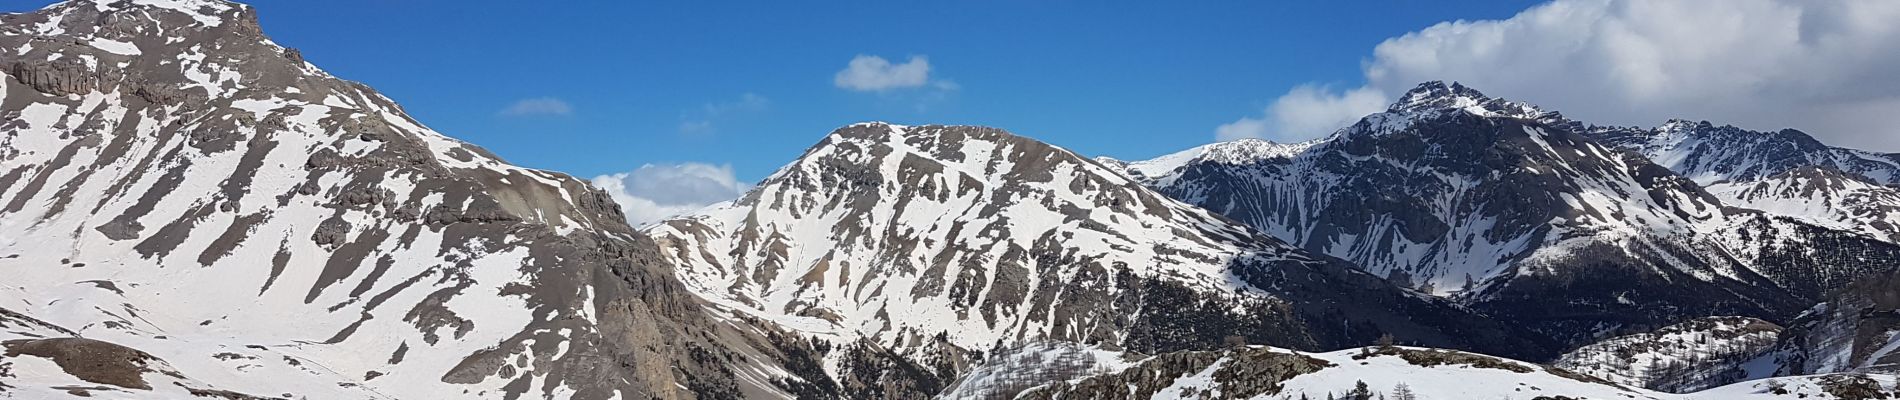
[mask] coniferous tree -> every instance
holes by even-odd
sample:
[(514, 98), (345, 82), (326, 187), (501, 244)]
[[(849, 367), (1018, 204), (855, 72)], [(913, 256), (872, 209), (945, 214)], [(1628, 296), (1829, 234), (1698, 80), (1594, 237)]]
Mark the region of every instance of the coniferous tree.
[(1417, 396), (1408, 385), (1404, 383), (1400, 383), (1395, 386), (1391, 399), (1394, 400), (1418, 400)]
[(1366, 383), (1362, 380), (1356, 382), (1355, 387), (1345, 395), (1348, 400), (1367, 400), (1371, 399), (1373, 395)]

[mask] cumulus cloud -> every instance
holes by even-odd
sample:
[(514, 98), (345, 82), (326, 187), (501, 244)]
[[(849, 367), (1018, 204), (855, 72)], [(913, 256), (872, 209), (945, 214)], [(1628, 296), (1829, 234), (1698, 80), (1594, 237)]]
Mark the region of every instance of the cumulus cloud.
[[(1381, 42), (1364, 65), (1365, 87), (1342, 90), (1294, 89), (1273, 104), (1290, 110), (1314, 106), (1314, 122), (1332, 119), (1325, 116), (1378, 110), (1359, 101), (1374, 95), (1391, 99), (1419, 82), (1433, 80), (1457, 81), (1495, 96), (1530, 102), (1584, 121), (1601, 124), (1654, 126), (1669, 118), (1702, 119), (1760, 130), (1796, 127), (1837, 145), (1900, 151), (1900, 81), (1892, 66), (1900, 64), (1900, 22), (1900, 2), (1885, 0), (1808, 1), (1798, 0), (1695, 0), (1662, 2), (1626, 0), (1555, 0), (1502, 20), (1445, 22)], [(1288, 136), (1316, 137), (1345, 124), (1307, 124), (1270, 109), (1261, 119)], [(1317, 111), (1331, 104), (1333, 111)]]
[(1375, 89), (1359, 88), (1337, 93), (1324, 87), (1313, 85), (1300, 85), (1281, 97), (1265, 109), (1260, 117), (1248, 117), (1217, 127), (1216, 134), (1218, 140), (1225, 141), (1247, 138), (1267, 139), (1284, 142), (1299, 141), (1319, 136), (1350, 124), (1368, 114), (1382, 110), (1387, 102), (1386, 97)]
[(572, 107), (565, 101), (558, 98), (547, 97), (531, 98), (519, 100), (498, 112), (499, 115), (515, 117), (530, 116), (567, 116), (573, 113)]
[[(926, 56), (912, 56), (903, 64), (895, 64), (879, 56), (869, 55), (858, 55), (851, 60), (847, 67), (834, 75), (834, 85), (843, 89), (855, 91), (883, 91), (898, 89), (923, 87), (931, 83), (929, 76), (931, 67)], [(938, 87), (943, 87), (954, 84), (939, 83)]]
[(681, 117), (680, 132), (687, 134), (712, 134), (716, 129), (715, 122), (735, 115), (760, 112), (770, 108), (771, 100), (761, 95), (754, 93), (744, 93), (737, 99), (729, 101), (703, 104), (699, 109), (683, 112)]
[(735, 199), (744, 194), (752, 185), (737, 180), (730, 166), (688, 162), (676, 164), (648, 164), (629, 172), (597, 176), (591, 180), (594, 185), (607, 191), (622, 208), (629, 222), (636, 226), (659, 221), (701, 209), (713, 204)]

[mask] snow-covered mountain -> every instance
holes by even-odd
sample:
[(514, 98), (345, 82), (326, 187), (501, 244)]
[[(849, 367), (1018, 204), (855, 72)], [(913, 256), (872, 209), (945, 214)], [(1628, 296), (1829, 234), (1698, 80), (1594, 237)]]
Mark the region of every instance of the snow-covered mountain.
[(1709, 192), (1728, 204), (1791, 217), (1833, 229), (1863, 233), (1888, 242), (1900, 242), (1900, 216), (1896, 216), (1900, 195), (1900, 154), (1880, 153), (1827, 146), (1805, 133), (1791, 129), (1772, 132), (1751, 131), (1731, 126), (1716, 126), (1706, 121), (1672, 120), (1654, 129), (1619, 127), (1589, 127), (1581, 130), (1605, 144), (1643, 155), (1708, 188)]
[[(1082, 346), (1051, 344), (1017, 348), (1018, 352), (998, 355), (991, 362), (977, 367), (971, 376), (984, 378), (964, 382), (943, 398), (952, 399), (1151, 399), (1427, 399), (1630, 399), (1653, 400), (1817, 399), (1876, 399), (1900, 389), (1891, 375), (1836, 374), (1787, 377), (1746, 382), (1685, 394), (1661, 392), (1601, 379), (1560, 368), (1463, 352), (1386, 345), (1314, 354), (1260, 346), (1210, 351), (1186, 351), (1155, 355), (1132, 354)], [(1032, 368), (1022, 365), (1034, 360)]]
[(782, 395), (803, 382), (776, 365), (795, 364), (810, 346), (771, 337), (772, 329), (711, 313), (657, 260), (654, 243), (630, 229), (608, 195), (566, 175), (511, 166), (479, 148), (432, 131), (367, 86), (333, 77), (263, 35), (250, 7), (218, 0), (71, 0), (34, 12), (0, 15), (0, 264), (0, 337), (7, 349), (0, 361), (0, 394), (25, 398), (65, 397), (68, 391), (112, 398), (211, 395), (235, 398), (678, 398)]
[(1768, 321), (1745, 317), (1705, 317), (1643, 333), (1608, 339), (1567, 352), (1552, 365), (1620, 384), (1677, 393), (1690, 392), (1750, 379), (1756, 379), (1772, 376), (1776, 369), (1772, 363), (1755, 362), (1774, 349), (1783, 328)]
[(1106, 163), (1170, 196), (1215, 211), (1313, 252), (1340, 257), (1372, 272), (1435, 294), (1450, 295), (1504, 319), (1528, 323), (1576, 345), (1620, 331), (1659, 326), (1707, 315), (1749, 315), (1784, 321), (1857, 275), (1900, 268), (1900, 249), (1854, 231), (1839, 231), (1788, 215), (1778, 215), (1732, 206), (1699, 185), (1640, 155), (1621, 151), (1582, 134), (1584, 125), (1530, 105), (1493, 98), (1461, 85), (1429, 82), (1416, 87), (1388, 109), (1317, 141), (1292, 145), (1247, 141), (1219, 143), (1148, 161)]
[[(648, 228), (690, 288), (724, 305), (834, 342), (879, 344), (914, 360), (931, 359), (945, 349), (973, 356), (1026, 340), (1065, 340), (1150, 352), (1211, 348), (1238, 341), (1307, 349), (1328, 349), (1368, 343), (1388, 332), (1406, 342), (1544, 357), (1550, 349), (1533, 336), (1425, 295), (1401, 289), (1330, 257), (1314, 256), (1204, 210), (1169, 199), (1101, 165), (1060, 148), (992, 128), (865, 123), (840, 128), (736, 202)], [(856, 368), (849, 360), (833, 360), (827, 369), (841, 376)]]
[[(1425, 85), (1394, 107), (1326, 140), (1297, 144), (1227, 142), (1144, 163), (1086, 159), (1055, 146), (985, 127), (865, 123), (838, 129), (737, 201), (635, 232), (607, 194), (567, 175), (512, 166), (478, 147), (435, 133), (369, 87), (332, 76), (264, 36), (249, 7), (219, 0), (71, 0), (34, 12), (0, 15), (0, 275), (0, 396), (20, 398), (579, 398), (947, 398), (1152, 396), (1285, 398), (1346, 392), (1359, 380), (1383, 392), (1405, 383), (1421, 397), (1743, 398), (1780, 392), (1823, 398), (1893, 386), (1891, 376), (1826, 375), (1740, 384), (1682, 396), (1648, 391), (1555, 368), (1462, 352), (1396, 346), (1309, 354), (1391, 340), (1530, 359), (1555, 357), (1559, 343), (1698, 313), (1794, 314), (1840, 282), (1890, 267), (1898, 251), (1851, 220), (1891, 214), (1891, 194), (1865, 168), (1841, 167), (1854, 180), (1795, 168), (1712, 193), (1652, 162), (1598, 144), (1562, 116), (1453, 85)], [(1881, 371), (1894, 347), (1887, 286), (1872, 280), (1805, 314), (1776, 347), (1772, 364), (1792, 373)], [(1731, 205), (1723, 196), (1775, 205)]]
[(1706, 186), (1711, 194), (1732, 205), (1795, 218), (1805, 222), (1837, 230), (1858, 233), (1891, 243), (1900, 243), (1900, 187), (1877, 184), (1865, 177), (1818, 166), (1804, 166), (1750, 181), (1720, 181)]
[(1805, 133), (1791, 129), (1769, 132), (1752, 131), (1730, 126), (1717, 126), (1707, 121), (1671, 120), (1654, 129), (1618, 127), (1596, 127), (1583, 130), (1588, 134), (1611, 146), (1639, 153), (1699, 183), (1708, 184), (1725, 181), (1737, 182), (1756, 181), (1805, 167), (1820, 167), (1859, 176), (1883, 185), (1900, 185), (1900, 154), (1874, 152), (1828, 146)]

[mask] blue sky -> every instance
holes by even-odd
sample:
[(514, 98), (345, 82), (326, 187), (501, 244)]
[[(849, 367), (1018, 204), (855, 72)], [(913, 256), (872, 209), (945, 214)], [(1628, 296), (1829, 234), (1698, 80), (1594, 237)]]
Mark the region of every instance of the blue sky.
[[(741, 182), (762, 178), (834, 128), (859, 120), (992, 125), (1090, 154), (1145, 158), (1213, 141), (1215, 127), (1256, 112), (1298, 84), (1317, 83), (1349, 87), (1363, 84), (1361, 64), (1380, 41), (1447, 20), (1507, 18), (1529, 6), (1527, 1), (1173, 2), (978, 1), (974, 2), (589, 2), (586, 6), (526, 4), (518, 1), (257, 1), (262, 26), (277, 42), (300, 49), (307, 59), (344, 78), (366, 82), (403, 104), (411, 114), (442, 132), (482, 145), (518, 164), (590, 176), (631, 170), (648, 163), (700, 162), (731, 165)], [(928, 57), (930, 86), (877, 92), (852, 91), (835, 86), (833, 77), (858, 55), (875, 55), (899, 64), (914, 56)], [(527, 113), (503, 112), (518, 102), (532, 99)]]

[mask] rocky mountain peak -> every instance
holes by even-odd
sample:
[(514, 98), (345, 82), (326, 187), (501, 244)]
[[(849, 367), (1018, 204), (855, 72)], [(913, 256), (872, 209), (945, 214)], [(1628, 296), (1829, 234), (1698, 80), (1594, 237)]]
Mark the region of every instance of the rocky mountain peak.
[(1022, 137), (1001, 129), (981, 126), (961, 125), (929, 125), (911, 126), (880, 122), (856, 123), (836, 130), (815, 146), (813, 150), (830, 146), (888, 146), (896, 150), (910, 151), (922, 156), (943, 161), (955, 162), (972, 161), (964, 150), (981, 150), (972, 146), (1008, 146), (1016, 149), (1011, 158), (1026, 157), (1041, 157), (1060, 160), (1064, 162), (1079, 161), (1083, 158), (1059, 147), (1035, 140)]
[(1477, 90), (1455, 82), (1448, 84), (1441, 81), (1429, 81), (1420, 84), (1407, 92), (1388, 108), (1388, 113), (1413, 114), (1447, 110), (1460, 110), (1481, 116), (1495, 116), (1519, 118), (1543, 118), (1548, 113), (1533, 105), (1490, 97)]
[(1455, 82), (1448, 84), (1442, 81), (1427, 81), (1419, 84), (1404, 94), (1399, 101), (1392, 105), (1388, 110), (1395, 111), (1402, 111), (1423, 106), (1442, 106), (1462, 103), (1469, 104), (1478, 104), (1491, 100), (1491, 98), (1476, 90)]

